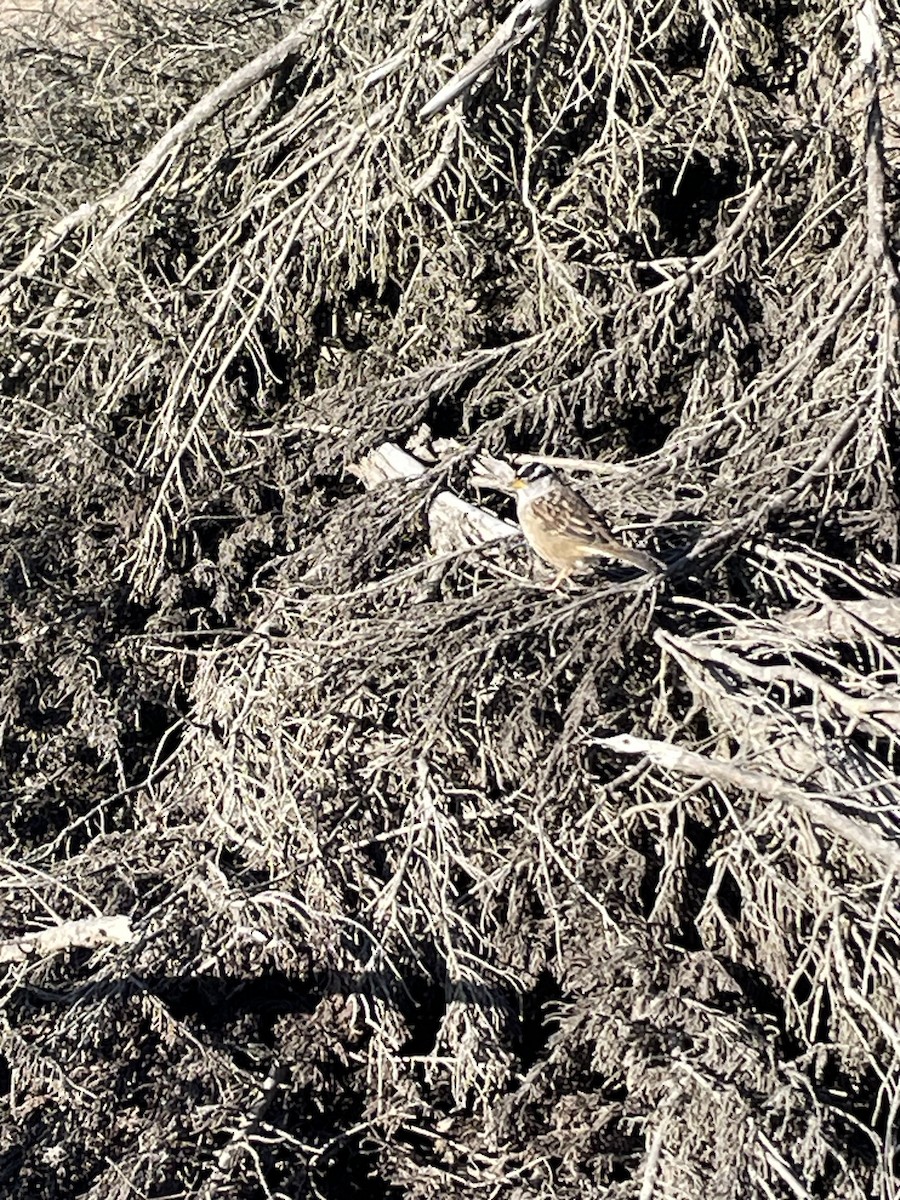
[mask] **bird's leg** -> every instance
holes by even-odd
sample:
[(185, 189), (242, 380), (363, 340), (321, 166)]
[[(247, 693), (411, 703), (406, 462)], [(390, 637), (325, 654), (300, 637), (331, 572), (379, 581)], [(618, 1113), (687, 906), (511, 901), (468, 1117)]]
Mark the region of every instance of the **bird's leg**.
[(550, 585), (550, 590), (556, 591), (563, 582), (569, 578), (571, 573), (571, 566), (567, 566), (558, 571), (551, 584)]

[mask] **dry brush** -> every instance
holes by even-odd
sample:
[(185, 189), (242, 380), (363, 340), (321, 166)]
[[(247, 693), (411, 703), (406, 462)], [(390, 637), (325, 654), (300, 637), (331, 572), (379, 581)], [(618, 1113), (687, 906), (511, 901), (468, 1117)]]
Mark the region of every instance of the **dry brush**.
[[(0, 485), (3, 976), (0, 1047), (7, 1069), (0, 1179), (18, 1197), (383, 1195), (892, 1197), (896, 1193), (900, 1052), (897, 906), (900, 617), (897, 522), (899, 27), (888, 5), (589, 0), (497, 6), (401, 3), (157, 6), (118, 0), (73, 33), (50, 23), (9, 32), (4, 51), (0, 233)], [(665, 576), (645, 582), (613, 567), (562, 593), (530, 561), (499, 496), (476, 485), (489, 458), (560, 460), (613, 523), (666, 560)]]

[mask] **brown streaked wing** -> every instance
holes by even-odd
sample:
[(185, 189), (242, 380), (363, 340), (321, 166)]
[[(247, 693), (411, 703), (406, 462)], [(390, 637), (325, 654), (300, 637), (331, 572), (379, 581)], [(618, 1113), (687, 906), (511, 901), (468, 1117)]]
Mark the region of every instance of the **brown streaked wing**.
[(585, 501), (573, 491), (566, 491), (565, 499), (561, 504), (559, 496), (544, 496), (536, 498), (531, 505), (535, 518), (544, 521), (552, 528), (575, 537), (617, 544), (617, 540), (598, 513)]

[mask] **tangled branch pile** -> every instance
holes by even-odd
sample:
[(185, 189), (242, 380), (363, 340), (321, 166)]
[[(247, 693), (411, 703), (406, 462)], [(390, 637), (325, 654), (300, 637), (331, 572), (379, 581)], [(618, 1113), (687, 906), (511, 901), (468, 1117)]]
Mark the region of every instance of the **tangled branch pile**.
[[(46, 22), (6, 36), (3, 73), (0, 349), (6, 404), (0, 430), (2, 819), (4, 1117), (0, 1180), (17, 1197), (235, 1196), (890, 1197), (900, 1185), (896, 1132), (900, 1094), (900, 615), (896, 492), (900, 27), (885, 4), (712, 0), (568, 0), (515, 9), (421, 1), (258, 5), (111, 0), (75, 30)], [(611, 566), (577, 589), (555, 591), (498, 519), (512, 512), (472, 484), (472, 462), (481, 454), (566, 458), (595, 504), (670, 565), (661, 579), (642, 583)], [(426, 466), (417, 476), (373, 483), (389, 443), (406, 445)], [(466, 67), (489, 44), (485, 70)]]

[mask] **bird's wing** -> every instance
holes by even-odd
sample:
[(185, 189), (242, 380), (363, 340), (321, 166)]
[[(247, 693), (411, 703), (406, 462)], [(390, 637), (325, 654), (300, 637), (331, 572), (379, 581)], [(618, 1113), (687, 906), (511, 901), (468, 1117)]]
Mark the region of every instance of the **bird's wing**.
[(561, 496), (546, 495), (535, 498), (531, 503), (534, 516), (562, 534), (572, 537), (609, 544), (616, 546), (620, 544), (602, 518), (592, 507), (575, 492), (567, 489), (564, 500)]

